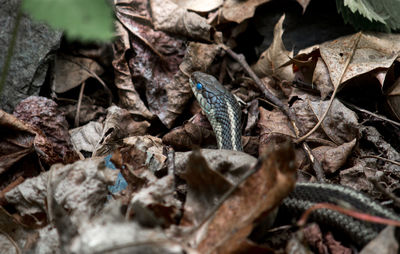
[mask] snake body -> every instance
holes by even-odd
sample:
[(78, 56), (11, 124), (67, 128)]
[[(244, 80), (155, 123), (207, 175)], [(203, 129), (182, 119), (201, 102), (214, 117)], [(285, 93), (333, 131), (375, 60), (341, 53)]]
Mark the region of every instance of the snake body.
[[(195, 72), (191, 74), (190, 83), (192, 90), (202, 109), (205, 113), (212, 126), (217, 138), (217, 142), (219, 149), (226, 149), (242, 151), (241, 134), (241, 110), (238, 103), (232, 94), (217, 81), (213, 76), (200, 72)], [(349, 204), (358, 210), (374, 215), (400, 221), (400, 217), (396, 214), (381, 205), (365, 195), (350, 188), (339, 185), (320, 183), (297, 183), (294, 190), (282, 203), (280, 207), (280, 214), (292, 217), (298, 217), (306, 210), (313, 205), (321, 202), (342, 203)], [(318, 223), (328, 226), (329, 228), (343, 233), (359, 246), (363, 246), (376, 236), (385, 227), (382, 225), (370, 223), (355, 219), (349, 216), (327, 209), (321, 209), (313, 212), (311, 218)]]

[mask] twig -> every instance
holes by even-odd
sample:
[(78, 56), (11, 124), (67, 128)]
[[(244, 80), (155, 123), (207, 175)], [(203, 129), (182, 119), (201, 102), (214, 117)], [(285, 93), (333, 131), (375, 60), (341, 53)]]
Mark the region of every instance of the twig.
[(324, 120), (329, 112), (332, 105), (340, 84), (343, 79), (345, 72), (347, 69), (351, 60), (352, 60), (355, 50), (360, 40), (362, 33), (363, 32), (359, 32), (355, 42), (352, 49), (351, 54), (346, 60), (345, 64), (340, 76), (340, 80), (339, 78), (334, 86), (334, 90), (332, 95), (331, 96), (328, 107), (321, 117), (319, 119), (317, 124), (306, 134), (295, 141), (297, 143), (299, 143), (303, 141), (317, 130)]
[[(259, 78), (253, 71), (247, 63), (243, 55), (238, 55), (225, 45), (221, 45), (224, 50), (244, 68), (247, 73), (254, 81), (258, 87), (263, 93), (265, 97), (278, 107), (289, 119), (296, 137), (299, 137), (300, 133), (299, 129), (296, 124), (296, 116), (293, 111), (289, 109), (289, 107), (284, 104), (265, 87), (263, 83)], [(309, 157), (312, 163), (314, 171), (315, 171), (318, 181), (322, 182), (326, 182), (326, 179), (324, 175), (324, 172), (321, 165), (318, 160), (315, 159), (315, 156), (310, 148), (307, 143), (303, 142), (302, 145), (305, 152)]]
[(21, 2), (18, 7), (17, 16), (15, 17), (15, 21), (14, 28), (12, 32), (12, 36), (9, 43), (7, 54), (3, 67), (0, 80), (0, 95), (1, 95), (4, 84), (5, 84), (12, 58), (16, 42), (19, 27), (22, 16), (22, 13)]
[(400, 123), (392, 120), (380, 115), (376, 114), (365, 109), (359, 107), (355, 105), (348, 102), (347, 102), (341, 100), (342, 103), (349, 107), (353, 109), (355, 109), (366, 114), (368, 114), (376, 118), (381, 120), (386, 121), (392, 124), (400, 127)]
[(373, 155), (365, 155), (367, 156), (363, 156), (359, 157), (362, 159), (367, 158), (373, 158), (387, 162), (391, 163), (395, 165), (400, 166), (400, 162), (399, 162), (385, 158), (379, 156)]
[(81, 87), (78, 100), (76, 112), (74, 124), (76, 128), (77, 127), (79, 126), (80, 115), (80, 111), (83, 95), (83, 94), (85, 87), (85, 81), (84, 81), (81, 86)]

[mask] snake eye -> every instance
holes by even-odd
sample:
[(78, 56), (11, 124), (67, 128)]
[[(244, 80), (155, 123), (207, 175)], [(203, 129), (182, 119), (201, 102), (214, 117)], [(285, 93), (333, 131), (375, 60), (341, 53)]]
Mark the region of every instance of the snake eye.
[(201, 83), (197, 83), (196, 86), (197, 89), (200, 90), (204, 87), (203, 86)]

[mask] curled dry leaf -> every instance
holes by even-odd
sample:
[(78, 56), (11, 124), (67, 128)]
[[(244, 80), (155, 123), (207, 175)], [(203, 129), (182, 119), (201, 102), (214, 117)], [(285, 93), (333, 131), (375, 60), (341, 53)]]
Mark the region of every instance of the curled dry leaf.
[(147, 132), (147, 128), (151, 125), (147, 121), (135, 122), (130, 113), (125, 109), (120, 108), (116, 106), (111, 106), (113, 107), (108, 108), (108, 113), (104, 125), (101, 137), (94, 153), (95, 156), (104, 155), (108, 154), (116, 148), (122, 139), (129, 136), (143, 135)]
[[(208, 41), (211, 40), (211, 29), (212, 27), (208, 24), (206, 19), (195, 13), (187, 11), (186, 9), (169, 0), (150, 0), (151, 11), (152, 15), (155, 29), (173, 33), (187, 37), (204, 40)], [(204, 6), (204, 1), (197, 1), (197, 6)], [(205, 5), (208, 9), (209, 5)], [(213, 3), (213, 0), (208, 2)]]
[(358, 160), (355, 165), (350, 168), (340, 171), (339, 175), (340, 177), (340, 184), (346, 186), (350, 187), (356, 190), (366, 193), (372, 194), (375, 192), (373, 184), (367, 179), (371, 177), (375, 177), (377, 170), (367, 166), (364, 161)]
[(257, 7), (262, 4), (269, 2), (271, 0), (250, 0), (246, 1), (236, 0), (226, 0), (222, 8), (222, 16), (224, 19), (238, 23), (240, 23), (246, 19), (253, 17), (256, 7)]
[(210, 253), (214, 252), (221, 253), (231, 253), (240, 248), (241, 242), (245, 240), (250, 233), (254, 226), (254, 221), (262, 215), (274, 209), (280, 202), (294, 187), (296, 175), (295, 168), (293, 147), (287, 142), (278, 149), (267, 155), (264, 155), (258, 171), (251, 175), (241, 183), (235, 191), (220, 205), (212, 218), (207, 223), (205, 227), (193, 233), (193, 238), (197, 239), (196, 245), (199, 252), (204, 253)]
[(89, 123), (83, 126), (76, 128), (72, 129), (69, 131), (71, 138), (72, 143), (76, 151), (83, 152), (88, 152), (93, 153), (102, 136), (101, 136), (103, 132), (103, 126), (101, 123), (97, 122), (89, 122)]
[(48, 166), (57, 162), (61, 162), (61, 158), (54, 152), (52, 144), (40, 130), (33, 128), (14, 116), (0, 110), (0, 128), (1, 132), (0, 141), (0, 190), (0, 203), (3, 201), (4, 193), (24, 181), (25, 178), (31, 177), (37, 175), (43, 170), (42, 165)]
[(57, 104), (52, 100), (38, 96), (30, 96), (19, 103), (15, 108), (13, 114), (19, 119), (42, 131), (52, 145), (55, 153), (59, 155), (63, 163), (71, 163), (79, 159), (78, 155), (73, 149), (68, 130), (68, 123), (63, 113), (58, 108)]
[[(77, 225), (81, 219), (95, 215), (98, 211), (102, 209), (107, 199), (107, 185), (112, 185), (117, 177), (118, 171), (107, 169), (103, 158), (96, 158), (77, 161), (72, 164), (65, 165), (59, 164), (53, 165), (50, 171), (41, 173), (39, 176), (25, 180), (24, 182), (5, 194), (5, 198), (9, 205), (14, 207), (23, 221), (30, 222), (30, 227), (35, 227), (46, 222), (46, 213), (49, 218), (52, 218), (52, 206), (47, 197), (54, 198), (58, 204), (63, 204), (63, 208), (69, 211), (72, 221)], [(49, 185), (51, 189), (47, 189)]]
[(275, 26), (274, 31), (274, 36), (273, 41), (269, 48), (261, 54), (259, 59), (256, 64), (251, 67), (257, 75), (261, 77), (268, 76), (273, 76), (278, 78), (282, 80), (292, 81), (294, 79), (294, 75), (291, 66), (282, 67), (289, 59), (293, 57), (293, 53), (286, 50), (282, 40), (283, 31), (282, 27), (285, 15), (283, 15), (279, 20)]
[(132, 81), (131, 73), (127, 61), (127, 53), (131, 48), (130, 46), (129, 35), (126, 29), (118, 22), (116, 22), (116, 28), (117, 38), (114, 42), (114, 59), (112, 63), (114, 68), (115, 78), (115, 84), (118, 89), (119, 97), (121, 105), (132, 113), (143, 116), (145, 118), (150, 119), (154, 116), (148, 109), (143, 102)]
[(123, 141), (124, 145), (131, 145), (135, 147), (146, 154), (145, 163), (144, 165), (148, 167), (151, 172), (157, 172), (163, 167), (167, 157), (163, 153), (163, 145), (161, 139), (148, 135), (143, 136), (134, 136), (126, 138)]
[(87, 58), (79, 57), (64, 55), (59, 55), (56, 59), (55, 63), (54, 72), (54, 77), (53, 82), (51, 88), (53, 92), (59, 93), (63, 93), (68, 91), (80, 85), (86, 80), (92, 76), (91, 72), (99, 76), (104, 72), (103, 68), (96, 62), (91, 59)]
[(318, 161), (322, 164), (324, 170), (328, 173), (335, 173), (340, 167), (344, 165), (350, 155), (352, 150), (356, 143), (356, 138), (350, 142), (341, 144), (341, 145), (336, 147), (322, 146), (313, 149), (313, 153)]

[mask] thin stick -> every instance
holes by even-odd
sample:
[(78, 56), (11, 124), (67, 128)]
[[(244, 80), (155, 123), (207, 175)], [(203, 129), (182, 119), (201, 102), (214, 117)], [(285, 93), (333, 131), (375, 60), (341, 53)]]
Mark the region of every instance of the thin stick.
[(385, 158), (379, 156), (373, 155), (365, 155), (367, 156), (363, 156), (359, 157), (362, 159), (367, 158), (373, 158), (384, 161), (390, 163), (394, 164), (395, 165), (400, 166), (400, 162), (399, 162)]
[(362, 34), (360, 31), (352, 48), (351, 54), (346, 60), (346, 62), (342, 71), (341, 74), (340, 78), (334, 86), (334, 90), (329, 102), (328, 108), (327, 109), (324, 113), (319, 119), (318, 123), (306, 134), (295, 141), (297, 143), (299, 143), (303, 141), (317, 130), (324, 120), (329, 112), (332, 105), (340, 84), (343, 79), (346, 69), (347, 71), (348, 66), (354, 55), (355, 50), (360, 40)]
[(74, 124), (76, 128), (77, 127), (79, 126), (80, 112), (81, 104), (83, 96), (83, 94), (85, 87), (85, 81), (84, 81), (81, 86), (81, 87), (78, 100), (76, 112)]

